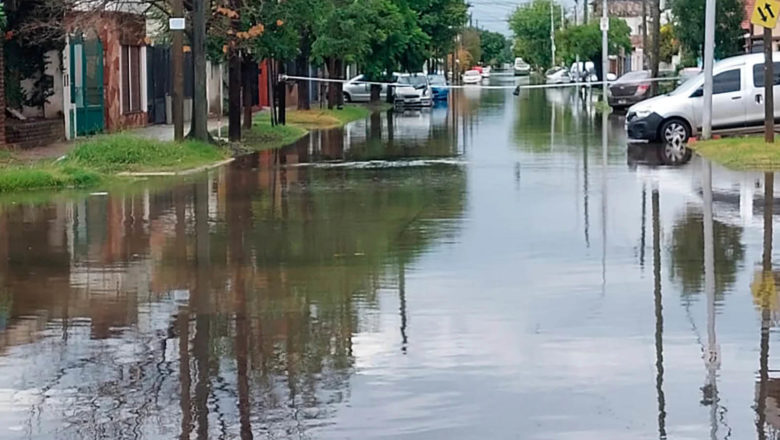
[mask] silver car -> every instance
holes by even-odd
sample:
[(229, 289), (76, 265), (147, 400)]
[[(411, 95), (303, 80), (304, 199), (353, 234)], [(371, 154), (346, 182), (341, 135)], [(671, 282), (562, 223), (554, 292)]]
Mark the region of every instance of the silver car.
[[(365, 79), (364, 75), (361, 74), (353, 78), (344, 84), (343, 87), (344, 100), (347, 102), (370, 102), (370, 90), (371, 92), (370, 84)], [(387, 85), (381, 85), (380, 100), (385, 101), (388, 88)]]
[(422, 73), (417, 74), (403, 74), (398, 76), (397, 83), (395, 90), (395, 96), (394, 103), (396, 108), (419, 107), (431, 107), (433, 103), (433, 99), (431, 87), (427, 76)]
[[(749, 54), (725, 59), (715, 64), (713, 72), (712, 126), (714, 131), (763, 126), (764, 118), (764, 77), (763, 70), (764, 54)], [(698, 134), (702, 126), (703, 92), (704, 74), (698, 74), (685, 82), (672, 92), (666, 95), (658, 96), (636, 104), (629, 108), (626, 118), (626, 128), (630, 139), (634, 140), (672, 142), (683, 141)], [(780, 118), (780, 78), (776, 73), (774, 81), (774, 119)], [(775, 72), (780, 71), (780, 53), (775, 52), (773, 58)]]

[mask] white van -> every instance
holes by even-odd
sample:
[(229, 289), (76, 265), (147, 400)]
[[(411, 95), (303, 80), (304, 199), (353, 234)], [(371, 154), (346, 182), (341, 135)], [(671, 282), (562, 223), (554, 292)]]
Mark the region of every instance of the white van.
[[(716, 63), (713, 72), (712, 126), (714, 131), (757, 126), (762, 126), (764, 119), (764, 77), (763, 72), (764, 54), (750, 54), (725, 59)], [(636, 104), (629, 108), (626, 119), (626, 127), (629, 139), (636, 140), (673, 142), (679, 140), (685, 140), (698, 134), (702, 126), (703, 90), (704, 74), (698, 74), (685, 82), (672, 92), (666, 95), (658, 96)], [(774, 52), (773, 59), (775, 72), (774, 85), (774, 120), (780, 119), (780, 53)]]
[(530, 74), (531, 70), (531, 66), (519, 57), (515, 59), (514, 66), (514, 76), (525, 76)]

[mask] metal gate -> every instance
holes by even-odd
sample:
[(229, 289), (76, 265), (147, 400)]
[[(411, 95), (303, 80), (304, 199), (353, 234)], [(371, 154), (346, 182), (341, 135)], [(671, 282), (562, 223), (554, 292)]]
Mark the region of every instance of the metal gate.
[[(147, 76), (148, 86), (147, 90), (149, 123), (156, 124), (165, 124), (173, 116), (166, 114), (170, 111), (168, 102), (172, 95), (172, 84), (171, 51), (170, 47), (153, 47), (147, 46)], [(184, 99), (191, 99), (193, 95), (194, 83), (192, 53), (184, 53), (183, 61), (184, 85)]]
[(84, 39), (81, 35), (71, 39), (70, 50), (71, 109), (70, 114), (72, 136), (74, 128), (77, 136), (99, 133), (104, 130), (104, 94), (103, 71), (103, 47), (101, 41), (97, 38)]

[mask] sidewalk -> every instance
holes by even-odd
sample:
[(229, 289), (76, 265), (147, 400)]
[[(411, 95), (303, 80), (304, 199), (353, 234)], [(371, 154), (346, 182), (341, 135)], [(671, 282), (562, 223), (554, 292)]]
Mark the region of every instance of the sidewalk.
[[(39, 147), (21, 150), (13, 150), (14, 159), (24, 162), (31, 162), (39, 160), (51, 159), (55, 159), (65, 155), (74, 147), (77, 141), (62, 141), (43, 147)], [(126, 132), (136, 136), (164, 141), (172, 141), (174, 138), (174, 130), (173, 125), (147, 125), (149, 126), (126, 130)], [(208, 125), (208, 129), (211, 133), (219, 128), (220, 122), (217, 118), (209, 119)], [(222, 118), (222, 124), (223, 136), (227, 135), (227, 118)], [(185, 122), (185, 136), (189, 129), (189, 122)], [(80, 141), (87, 138), (79, 138)]]

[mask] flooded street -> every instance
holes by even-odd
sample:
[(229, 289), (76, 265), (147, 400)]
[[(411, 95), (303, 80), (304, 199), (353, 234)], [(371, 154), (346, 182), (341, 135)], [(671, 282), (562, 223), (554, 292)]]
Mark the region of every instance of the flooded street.
[[(378, 114), (340, 129), (315, 133), (284, 150), (243, 157), (224, 169), (185, 180), (150, 181), (97, 193), (33, 194), (0, 200), (0, 439), (182, 439), (197, 438), (390, 439), (769, 439), (780, 433), (780, 354), (777, 249), (772, 216), (780, 202), (764, 196), (780, 185), (772, 174), (732, 172), (673, 147), (627, 146), (621, 115), (605, 117), (572, 89), (503, 90), (470, 88), (452, 94), (450, 105), (423, 112)], [(493, 84), (513, 84), (514, 78), (495, 76)]]

